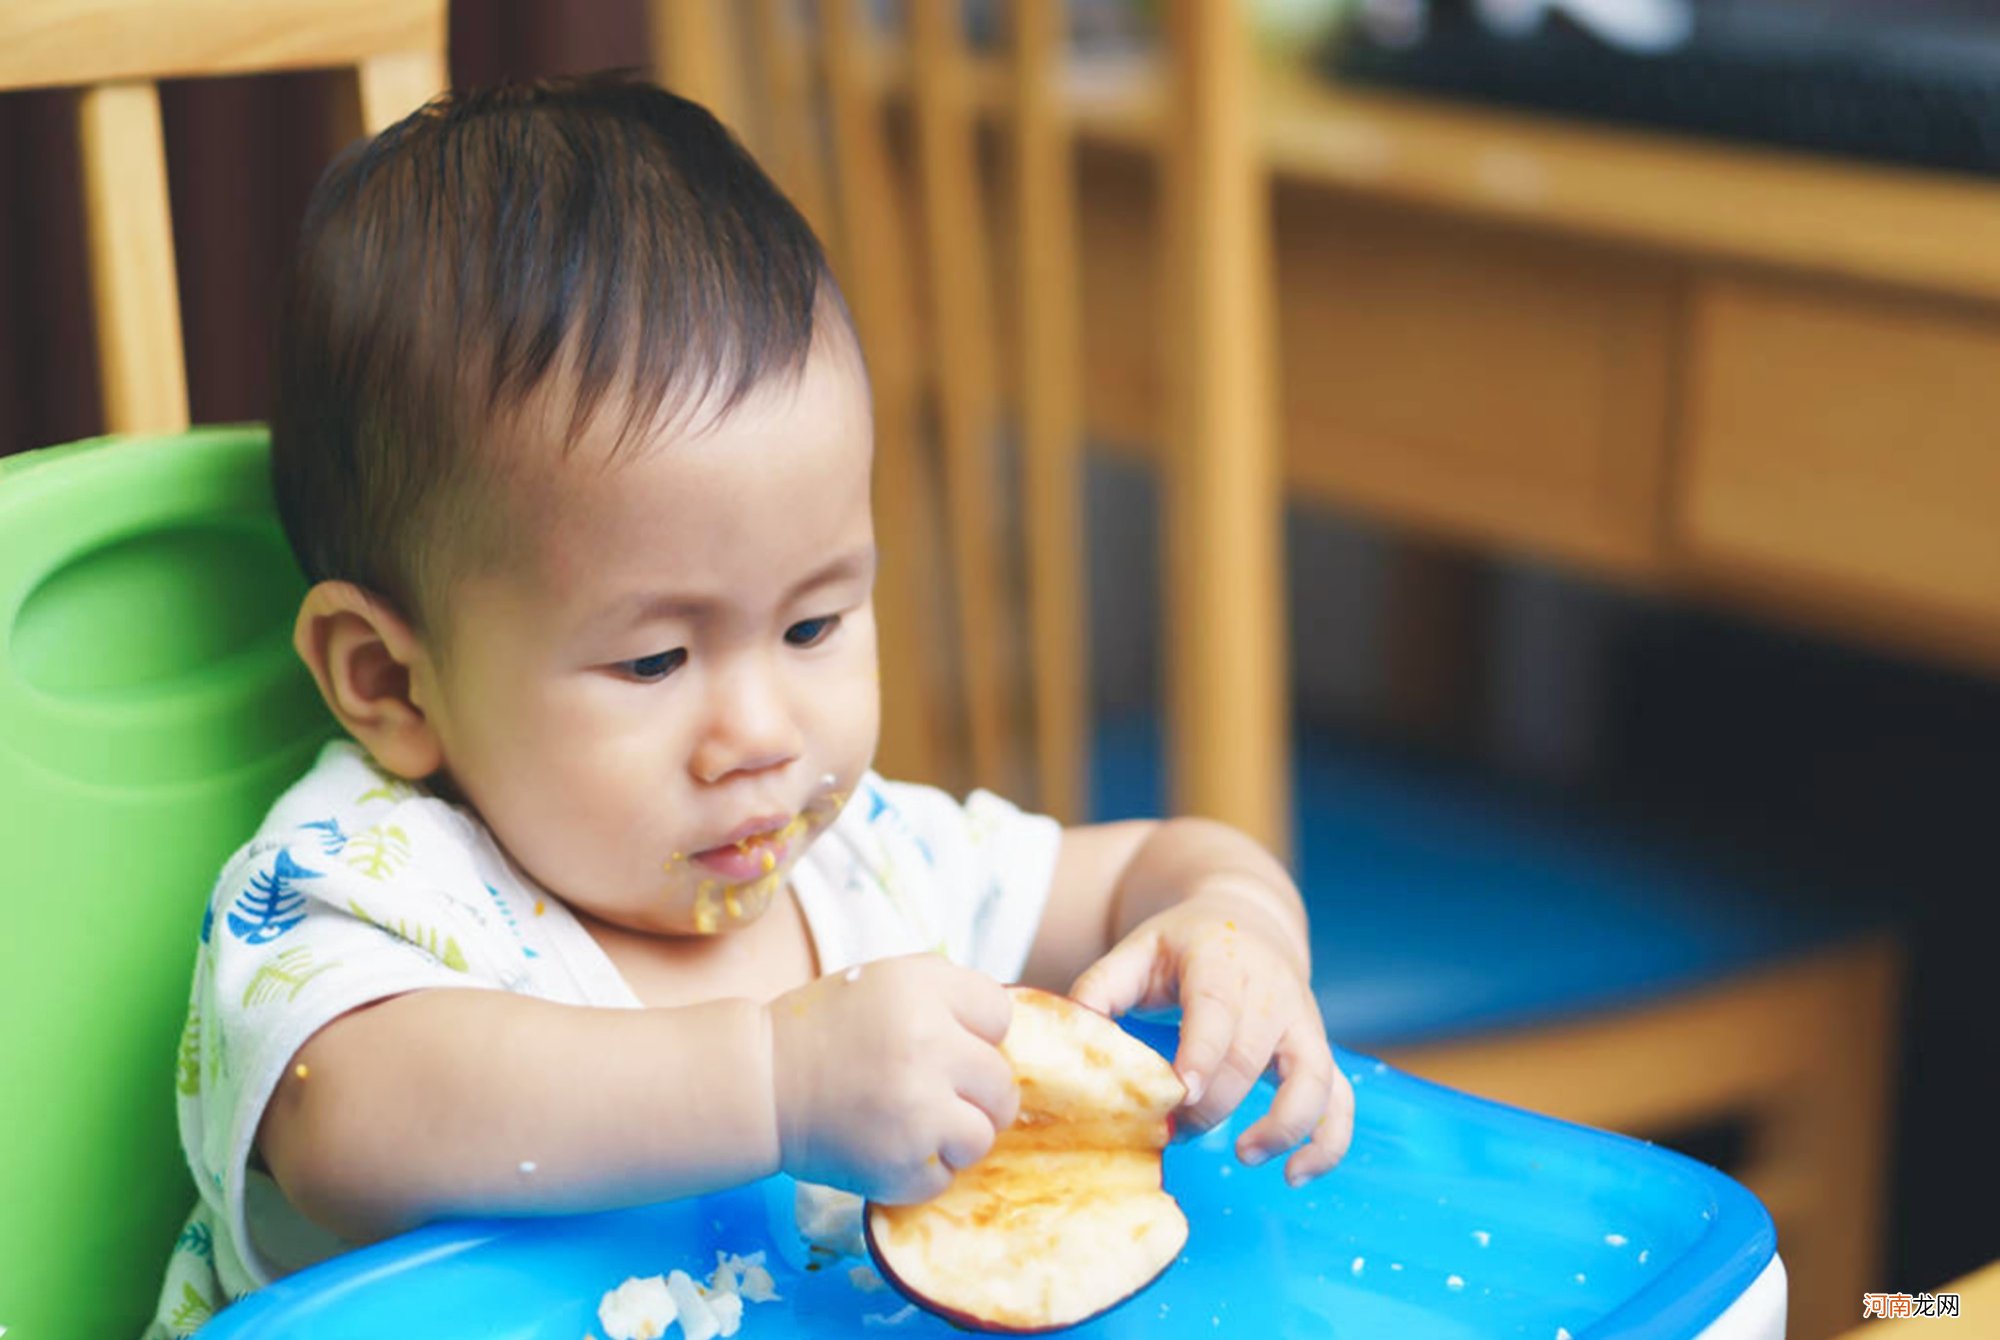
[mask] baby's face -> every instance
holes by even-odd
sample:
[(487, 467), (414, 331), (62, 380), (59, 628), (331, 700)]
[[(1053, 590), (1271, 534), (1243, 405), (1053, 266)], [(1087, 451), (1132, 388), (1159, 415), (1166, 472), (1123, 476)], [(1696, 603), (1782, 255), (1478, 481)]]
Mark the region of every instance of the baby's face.
[(413, 689), (439, 733), (450, 779), (530, 876), (577, 908), (633, 929), (682, 934), (725, 932), (760, 916), (807, 845), (830, 823), (874, 755), (879, 715), (873, 588), (875, 555), (869, 494), (872, 425), (863, 368), (845, 333), (821, 340), (797, 383), (766, 383), (697, 436), (648, 441), (608, 462), (601, 433), (576, 445), (567, 461), (531, 459), (513, 493), (521, 552), (506, 572), (467, 578), (451, 592), (449, 652)]

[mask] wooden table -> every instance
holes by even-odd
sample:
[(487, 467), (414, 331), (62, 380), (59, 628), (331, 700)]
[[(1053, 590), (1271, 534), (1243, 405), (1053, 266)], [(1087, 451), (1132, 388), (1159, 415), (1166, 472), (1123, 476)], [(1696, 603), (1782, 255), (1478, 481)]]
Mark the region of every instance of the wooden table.
[[(1273, 179), (1284, 468), (1292, 490), (1415, 531), (1557, 561), (1620, 582), (1735, 602), (1892, 647), (1991, 669), (2000, 665), (2000, 182), (1578, 124), (1409, 97), (1337, 89), (1303, 76), (1275, 73), (1261, 89), (1261, 149)], [(1083, 84), (1073, 103), (1086, 158), (1081, 180), (1090, 422), (1102, 439), (1139, 445), (1159, 440), (1156, 312), (1150, 80), (1141, 67)]]
[[(1893, 650), (1994, 671), (2000, 654), (2000, 182), (1333, 86), (1303, 70), (1263, 69), (1246, 116), (1255, 159), (1271, 183), (1270, 234), (1280, 400), (1275, 431), (1286, 489), (1421, 538), (1540, 559), (1618, 583), (1734, 605)], [(1162, 205), (1182, 111), (1149, 59), (1076, 66), (1059, 101), (1078, 143), (1086, 419), (1094, 440), (1158, 458), (1186, 431), (1177, 377), (1166, 375), (1163, 332), (1195, 314), (1162, 309)], [(972, 62), (968, 99), (995, 121), (1010, 113), (1016, 91), (1002, 62)], [(989, 176), (990, 230), (1003, 270), (1018, 242), (1006, 171), (997, 159)], [(908, 91), (908, 56), (883, 43), (867, 73), (891, 107)], [(1267, 670), (1228, 676), (1235, 696), (1267, 697)]]

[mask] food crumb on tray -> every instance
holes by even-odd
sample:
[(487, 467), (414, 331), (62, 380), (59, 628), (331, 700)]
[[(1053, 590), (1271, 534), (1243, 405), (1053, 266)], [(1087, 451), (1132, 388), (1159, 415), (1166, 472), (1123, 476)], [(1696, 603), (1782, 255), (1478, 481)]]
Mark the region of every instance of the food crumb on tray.
[(686, 1271), (674, 1270), (664, 1276), (632, 1277), (602, 1297), (597, 1316), (609, 1340), (663, 1340), (671, 1326), (680, 1325), (685, 1340), (712, 1340), (735, 1336), (742, 1323), (745, 1301), (760, 1303), (779, 1301), (773, 1277), (765, 1267), (762, 1251), (741, 1256), (718, 1251), (717, 1264), (705, 1284), (697, 1283)]

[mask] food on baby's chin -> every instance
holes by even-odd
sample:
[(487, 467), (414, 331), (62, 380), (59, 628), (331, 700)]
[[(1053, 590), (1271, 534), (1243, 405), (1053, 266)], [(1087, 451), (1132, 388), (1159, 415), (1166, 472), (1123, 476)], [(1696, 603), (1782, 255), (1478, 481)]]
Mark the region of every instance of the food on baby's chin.
[(1021, 1088), (1021, 1114), (982, 1160), (960, 1171), (943, 1194), (919, 1206), (868, 1205), (867, 1240), (886, 1279), (914, 1303), (968, 1329), (1034, 1332), (1077, 1324), (1120, 1303), (1153, 1281), (1176, 1258), (1187, 1237), (1187, 1220), (1161, 1183), (1161, 1154), (1171, 1135), (1171, 1113), (1186, 1097), (1186, 1089), (1165, 1060), (1102, 1014), (1050, 993), (1016, 987), (1012, 1023), (1002, 1046)]
[(684, 1271), (674, 1270), (665, 1276), (633, 1277), (603, 1296), (597, 1315), (610, 1340), (663, 1340), (670, 1326), (679, 1324), (686, 1340), (710, 1340), (735, 1336), (742, 1323), (745, 1300), (760, 1303), (779, 1301), (772, 1276), (765, 1268), (762, 1251), (743, 1256), (717, 1252), (717, 1265), (703, 1286)]

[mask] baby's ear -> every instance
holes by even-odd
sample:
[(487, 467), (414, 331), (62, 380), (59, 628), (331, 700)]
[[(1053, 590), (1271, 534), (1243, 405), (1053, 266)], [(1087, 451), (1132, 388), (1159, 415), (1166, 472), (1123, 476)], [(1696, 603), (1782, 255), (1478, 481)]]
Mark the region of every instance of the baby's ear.
[(405, 620), (384, 601), (351, 582), (328, 581), (312, 586), (302, 602), (294, 628), (294, 647), (314, 677), (325, 702), (342, 726), (388, 771), (415, 781), (430, 776), (442, 766), (441, 740), (412, 685), (428, 681), (433, 670), (424, 644)]

